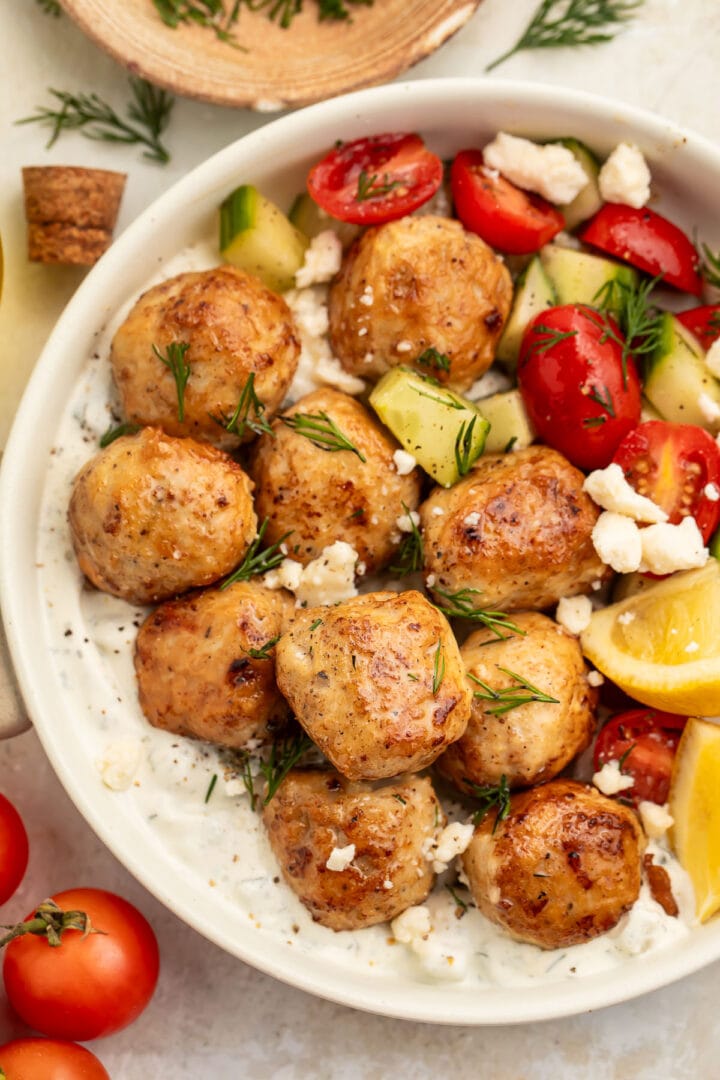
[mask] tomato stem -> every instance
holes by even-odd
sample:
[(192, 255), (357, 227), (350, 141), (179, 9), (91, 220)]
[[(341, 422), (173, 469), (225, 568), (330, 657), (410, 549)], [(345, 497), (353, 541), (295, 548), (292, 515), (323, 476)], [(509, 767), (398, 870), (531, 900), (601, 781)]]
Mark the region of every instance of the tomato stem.
[(81, 911), (64, 911), (50, 898), (41, 903), (35, 911), (33, 918), (17, 924), (2, 924), (9, 932), (0, 941), (0, 949), (16, 938), (29, 934), (45, 937), (50, 946), (56, 947), (61, 945), (62, 934), (67, 930), (72, 929), (82, 931), (83, 938), (92, 933), (105, 933), (92, 926), (89, 915)]

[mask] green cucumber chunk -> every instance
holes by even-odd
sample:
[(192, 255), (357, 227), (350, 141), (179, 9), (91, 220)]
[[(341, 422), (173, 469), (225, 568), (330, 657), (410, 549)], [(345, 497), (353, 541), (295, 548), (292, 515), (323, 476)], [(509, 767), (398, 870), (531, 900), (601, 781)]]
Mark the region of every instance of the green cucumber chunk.
[(498, 453), (511, 449), (517, 450), (526, 448), (534, 441), (535, 435), (519, 390), (514, 389), (509, 391), (496, 394), (476, 402), (477, 409), (490, 424), (490, 428), (485, 444), (485, 453)]
[(645, 358), (644, 395), (666, 421), (694, 424), (712, 431), (717, 425), (710, 424), (701, 405), (702, 394), (712, 403), (720, 407), (720, 383), (710, 372), (705, 363), (704, 353), (696, 338), (669, 312), (662, 315), (660, 339), (656, 350)]
[(314, 201), (308, 193), (301, 193), (296, 196), (288, 216), (291, 223), (303, 234), (311, 239), (323, 232), (329, 230), (334, 231), (340, 239), (345, 250), (361, 231), (360, 226), (338, 220), (327, 213)]
[(295, 273), (303, 265), (305, 252), (309, 242), (307, 237), (294, 226), (280, 209), (251, 185), (242, 185), (233, 191), (222, 203), (220, 209), (220, 252), (225, 261), (260, 278), (266, 286), (279, 293), (293, 287)]
[[(543, 267), (557, 294), (559, 305), (580, 303), (597, 306), (600, 302), (611, 311), (618, 306), (623, 287), (627, 289), (635, 289), (638, 282), (638, 272), (633, 268), (596, 255), (550, 243), (542, 249), (540, 255)], [(611, 289), (611, 283), (617, 283), (621, 289)]]
[(720, 527), (712, 536), (709, 542), (708, 547), (710, 555), (715, 558), (720, 560)]
[(472, 465), (483, 452), (490, 425), (476, 406), (462, 397), (411, 369), (400, 366), (394, 368), (382, 377), (370, 394), (369, 402), (382, 421), (430, 477), (443, 487), (450, 487), (469, 471)]
[(603, 200), (600, 194), (598, 178), (600, 170), (600, 163), (590, 149), (583, 143), (573, 138), (566, 138), (557, 141), (562, 145), (569, 149), (583, 169), (588, 179), (586, 186), (581, 190), (573, 201), (561, 208), (565, 221), (567, 230), (573, 230), (581, 223), (594, 215), (602, 206)]
[(554, 287), (541, 262), (539, 257), (535, 255), (517, 280), (511, 312), (497, 347), (496, 359), (507, 368), (512, 369), (516, 367), (523, 335), (530, 322), (542, 311), (557, 305), (558, 301)]

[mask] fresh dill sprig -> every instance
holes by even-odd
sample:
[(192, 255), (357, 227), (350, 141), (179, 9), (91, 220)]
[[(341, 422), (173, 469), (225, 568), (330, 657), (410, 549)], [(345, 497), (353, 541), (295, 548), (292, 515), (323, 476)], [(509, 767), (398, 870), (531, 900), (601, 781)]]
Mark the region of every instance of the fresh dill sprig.
[(389, 567), (389, 572), (400, 577), (417, 572), (421, 569), (424, 561), (423, 541), (420, 531), (414, 520), (411, 511), (403, 501), (402, 506), (411, 527), (409, 532), (405, 536), (398, 551), (398, 561)]
[(225, 589), (235, 582), (248, 580), (252, 577), (270, 571), (280, 564), (285, 557), (281, 547), (291, 534), (292, 530), (287, 532), (278, 541), (264, 549), (260, 548), (269, 522), (269, 518), (265, 518), (261, 525), (257, 535), (251, 544), (242, 562), (231, 575), (223, 581), (219, 589)]
[(271, 800), (282, 782), (291, 769), (295, 766), (302, 756), (310, 750), (314, 744), (304, 733), (298, 733), (273, 744), (267, 761), (260, 761), (260, 768), (266, 782), (266, 789), (263, 805), (266, 806)]
[(50, 88), (49, 92), (58, 100), (60, 108), (38, 107), (36, 114), (16, 121), (19, 124), (38, 122), (52, 126), (50, 138), (46, 145), (49, 149), (64, 131), (79, 130), (86, 137), (93, 140), (127, 144), (141, 144), (145, 146), (144, 157), (162, 164), (170, 161), (170, 155), (161, 141), (161, 135), (168, 125), (175, 100), (171, 94), (154, 86), (142, 79), (132, 77), (129, 81), (133, 97), (126, 107), (127, 119), (121, 118), (113, 107), (102, 100), (97, 94), (73, 93)]
[(437, 647), (434, 655), (432, 693), (434, 697), (438, 694), (445, 676), (446, 666), (445, 656), (441, 640), (438, 640)]
[(451, 885), (446, 883), (445, 887), (455, 903), (457, 911), (459, 911), (458, 918), (461, 918), (469, 909), (469, 904), (459, 896), (455, 889)]
[(223, 0), (153, 0), (154, 5), (162, 21), (171, 28), (175, 28), (182, 23), (191, 23), (210, 28), (214, 31), (218, 39), (239, 48), (238, 44), (231, 31), (238, 18), (241, 4), (239, 0), (235, 2), (227, 18)]
[(715, 287), (720, 288), (720, 251), (716, 252), (712, 251), (706, 243), (700, 244), (701, 258), (700, 272), (706, 283)]
[(45, 13), (54, 17), (59, 17), (61, 14), (61, 8), (58, 0), (36, 0), (36, 1)]
[[(452, 410), (461, 411), (465, 409), (465, 405), (448, 396), (423, 390), (418, 387), (411, 384), (409, 388), (419, 395), (424, 397)], [(419, 374), (422, 379), (430, 384), (438, 385), (437, 380), (433, 380), (430, 376)]]
[(266, 406), (258, 397), (254, 387), (255, 372), (251, 372), (241, 392), (237, 406), (231, 417), (223, 414), (211, 418), (228, 432), (243, 438), (247, 428), (256, 434), (268, 434), (274, 437), (274, 432), (271, 426), (265, 418)]
[(611, 393), (607, 385), (603, 384), (602, 389), (597, 385), (592, 388), (588, 395), (589, 399), (593, 401), (603, 409), (607, 415), (601, 415), (585, 418), (582, 422), (582, 426), (586, 428), (591, 428), (600, 426), (606, 422), (608, 417), (614, 418), (616, 415), (613, 401)]
[[(489, 629), (498, 639), (503, 640), (511, 634), (525, 636), (526, 632), (520, 628), (503, 612), (486, 610), (476, 606), (473, 597), (480, 594), (480, 590), (473, 588), (465, 588), (452, 593), (446, 591), (435, 586), (433, 591), (445, 600), (445, 604), (435, 604), (436, 608), (449, 618), (462, 618), (481, 623)], [(503, 634), (501, 630), (507, 630), (510, 634)]]
[(707, 325), (708, 329), (720, 335), (720, 308), (710, 315)]
[(485, 71), (490, 71), (518, 52), (529, 49), (582, 46), (608, 42), (620, 31), (642, 5), (643, 0), (543, 0), (540, 4), (520, 38), (511, 48), (487, 66)]
[(498, 785), (482, 785), (470, 784), (472, 798), (477, 799), (481, 805), (476, 809), (473, 815), (473, 823), (477, 825), (484, 819), (491, 809), (498, 807), (492, 831), (494, 835), (500, 821), (508, 817), (511, 806), (511, 794), (506, 776), (503, 774)]
[(625, 764), (628, 758), (635, 748), (637, 744), (633, 743), (624, 751), (620, 758), (618, 762), (618, 771), (622, 773)]
[(152, 350), (156, 357), (169, 369), (175, 380), (178, 406), (178, 422), (184, 422), (185, 390), (191, 371), (191, 367), (185, 360), (185, 355), (190, 347), (189, 343), (183, 342), (173, 342), (166, 347), (164, 355), (153, 343)]
[(600, 343), (610, 337), (622, 346), (622, 359), (623, 385), (627, 389), (627, 360), (630, 355), (641, 356), (655, 352), (661, 340), (663, 313), (649, 302), (651, 292), (662, 279), (662, 274), (635, 286), (618, 280), (606, 282), (594, 297), (595, 305), (605, 316), (609, 314), (614, 316), (622, 333), (622, 338), (616, 336), (606, 316), (605, 321), (605, 332)]
[(266, 661), (271, 659), (270, 650), (276, 645), (280, 638), (280, 633), (264, 643), (260, 648), (250, 648), (242, 650), (253, 659), (261, 661)]
[(108, 429), (101, 437), (99, 441), (100, 448), (103, 449), (112, 444), (114, 441), (122, 436), (136, 434), (140, 429), (140, 425), (128, 422), (125, 422)]
[(467, 672), (468, 678), (483, 689), (474, 692), (474, 697), (480, 700), (494, 703), (484, 711), (490, 715), (500, 716), (521, 705), (536, 702), (559, 704), (559, 700), (534, 686), (522, 676), (500, 665), (496, 665), (497, 669), (514, 680), (516, 684), (497, 690), (470, 672)]
[(378, 174), (368, 174), (364, 169), (359, 172), (355, 199), (359, 202), (381, 197), (387, 195), (402, 184), (402, 181), (391, 181), (388, 173), (385, 173), (381, 182)]
[(418, 356), (415, 362), (424, 366), (449, 373), (451, 366), (450, 358), (445, 354), (440, 352), (434, 347), (428, 347)]
[(367, 460), (360, 450), (345, 436), (325, 411), (321, 411), (317, 413), (298, 413), (294, 415), (283, 415), (278, 418), (298, 434), (308, 438), (311, 443), (322, 450), (331, 452), (344, 451), (349, 451), (357, 455), (364, 464)]
[(454, 451), (456, 466), (460, 476), (466, 476), (483, 451), (484, 447), (484, 440), (480, 440), (477, 444), (473, 445), (474, 428), (479, 416), (475, 415), (469, 422), (463, 421), (460, 426), (455, 442)]
[(542, 336), (535, 336), (529, 346), (525, 362), (534, 354), (543, 354), (556, 345), (564, 341), (577, 335), (578, 331), (575, 329), (567, 331), (556, 330), (542, 323), (533, 327), (533, 334)]
[(217, 782), (218, 778), (217, 774), (213, 774), (208, 786), (204, 800), (204, 803), (207, 804), (211, 797)]

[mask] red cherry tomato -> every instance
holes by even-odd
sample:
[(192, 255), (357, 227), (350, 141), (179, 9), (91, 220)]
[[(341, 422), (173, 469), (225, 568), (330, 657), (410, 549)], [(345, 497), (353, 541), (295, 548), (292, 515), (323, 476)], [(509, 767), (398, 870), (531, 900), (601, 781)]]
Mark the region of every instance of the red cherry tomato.
[(610, 719), (599, 732), (594, 749), (594, 764), (597, 771), (606, 763), (613, 760), (621, 762), (621, 772), (634, 779), (633, 786), (618, 793), (636, 804), (644, 800), (662, 804), (667, 801), (674, 757), (687, 718), (649, 709), (635, 709), (620, 714)]
[(623, 360), (622, 336), (614, 320), (585, 305), (566, 305), (546, 310), (539, 314), (526, 329), (521, 346), (518, 368), (519, 387), (531, 420), (542, 440), (562, 453), (578, 468), (589, 470), (608, 466), (618, 445), (627, 433), (638, 425), (641, 405), (640, 383), (632, 357)]
[(663, 274), (663, 282), (700, 297), (702, 292), (702, 281), (698, 272), (699, 258), (694, 246), (682, 230), (662, 216), (647, 208), (636, 209), (622, 204), (608, 203), (603, 206), (579, 234), (583, 241), (654, 276)]
[(429, 200), (439, 188), (443, 174), (442, 161), (425, 146), (417, 134), (388, 134), (362, 138), (337, 146), (312, 168), (308, 177), (308, 190), (314, 201), (329, 214), (342, 221), (360, 225), (374, 225), (397, 219), (414, 210)]
[(720, 523), (720, 500), (708, 497), (707, 488), (720, 494), (720, 449), (710, 433), (694, 425), (655, 421), (649, 421), (641, 424), (622, 440), (612, 460), (621, 466), (629, 483), (640, 493), (649, 497), (666, 511), (672, 524), (679, 524), (684, 516), (693, 515), (706, 543)]
[(11, 802), (4, 796), (0, 794), (0, 904), (4, 904), (14, 893), (21, 882), (27, 868), (29, 849), (27, 834), (19, 814)]
[(0, 1070), (7, 1080), (110, 1080), (109, 1074), (95, 1055), (75, 1043), (49, 1039), (28, 1037), (14, 1040), (0, 1047)]
[(476, 150), (465, 150), (457, 154), (451, 168), (451, 189), (456, 213), (465, 227), (478, 235), (492, 247), (509, 254), (527, 254), (538, 250), (564, 228), (565, 220), (560, 212), (538, 195), (527, 193), (484, 165), (482, 153)]
[(700, 342), (704, 349), (708, 350), (711, 346), (720, 336), (720, 305), (703, 305), (678, 314), (677, 318)]
[(60, 946), (52, 947), (46, 939), (28, 934), (11, 941), (5, 951), (3, 975), (7, 995), (11, 1005), (25, 1023), (44, 1034), (61, 1039), (85, 1041), (108, 1035), (130, 1024), (147, 1007), (156, 986), (159, 969), (159, 956), (156, 938), (148, 922), (137, 909), (120, 897), (98, 889), (78, 888), (57, 894), (53, 899), (65, 911), (83, 911), (90, 917), (93, 928), (102, 932), (85, 935), (78, 929), (63, 930)]

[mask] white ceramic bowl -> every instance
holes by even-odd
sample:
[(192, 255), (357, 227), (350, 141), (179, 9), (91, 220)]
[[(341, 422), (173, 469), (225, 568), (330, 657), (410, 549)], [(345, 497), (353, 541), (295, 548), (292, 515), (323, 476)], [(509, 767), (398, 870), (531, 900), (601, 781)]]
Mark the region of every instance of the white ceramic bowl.
[[(216, 207), (230, 188), (251, 181), (284, 207), (303, 183), (307, 167), (335, 141), (383, 131), (418, 130), (443, 157), (464, 146), (480, 145), (499, 128), (539, 138), (574, 135), (604, 154), (625, 138), (637, 142), (648, 156), (661, 198), (658, 206), (690, 231), (695, 225), (712, 246), (720, 244), (717, 192), (720, 188), (720, 150), (650, 114), (563, 89), (501, 82), (446, 80), (388, 86), (325, 102), (270, 124), (222, 151), (175, 185), (126, 230), (85, 281), (57, 324), (26, 391), (6, 450), (0, 486), (0, 544), (2, 608), (14, 660), (26, 703), (54, 768), (82, 814), (119, 859), (155, 895), (198, 931), (257, 968), (306, 990), (343, 1003), (387, 1015), (454, 1024), (497, 1024), (562, 1016), (618, 1002), (667, 984), (720, 957), (720, 922), (711, 923), (661, 952), (629, 960), (613, 970), (577, 979), (510, 988), (425, 983), (317, 955), (305, 956), (282, 937), (259, 932), (243, 912), (158, 844), (133, 806), (133, 790), (118, 795), (101, 784), (93, 761), (100, 715), (115, 702), (113, 680), (98, 666), (74, 669), (86, 679), (82, 694), (67, 673), (67, 664), (78, 663), (79, 640), (57, 641), (48, 612), (67, 607), (68, 617), (79, 617), (78, 572), (69, 558), (51, 570), (38, 566), (38, 538), (49, 458), (56, 439), (59, 419), (92, 349), (97, 330), (147, 280), (150, 268), (209, 231)], [(58, 513), (55, 527), (62, 532), (65, 518)], [(122, 707), (138, 711), (134, 701)]]

